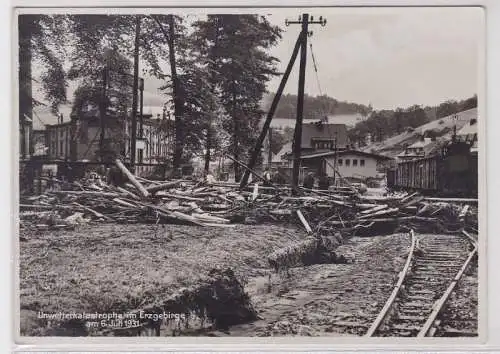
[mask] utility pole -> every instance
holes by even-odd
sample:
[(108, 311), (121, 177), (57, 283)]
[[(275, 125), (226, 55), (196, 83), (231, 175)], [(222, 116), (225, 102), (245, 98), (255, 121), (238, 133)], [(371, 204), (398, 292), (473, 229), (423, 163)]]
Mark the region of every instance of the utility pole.
[(309, 17), (309, 14), (303, 14), (302, 18), (297, 21), (287, 21), (285, 25), (292, 24), (301, 24), (302, 28), (301, 32), (302, 36), (300, 59), (297, 108), (297, 113), (293, 145), (292, 149), (293, 153), (292, 185), (292, 190), (295, 195), (298, 192), (299, 180), (301, 149), (302, 124), (303, 120), (304, 93), (305, 83), (305, 72), (307, 57), (307, 38), (313, 33), (308, 31), (309, 24), (321, 24), (322, 26), (326, 25), (326, 20), (321, 17), (315, 22), (313, 16)]
[(336, 131), (334, 141), (334, 163), (333, 180), (333, 184), (335, 187), (335, 182), (337, 166), (337, 142), (338, 134)]
[[(326, 26), (326, 20), (321, 15), (318, 21), (314, 21), (314, 17), (304, 14), (296, 21), (285, 21), (285, 25), (296, 24), (302, 24), (302, 29), (298, 37), (290, 59), (268, 113), (263, 127), (251, 156), (248, 166), (252, 170), (261, 152), (261, 148), (269, 129), (270, 125), (272, 119), (298, 54), (301, 49), (301, 58), (299, 82), (299, 90), (297, 116), (297, 120), (294, 137), (294, 152), (298, 151), (298, 159), (294, 156), (294, 190), (297, 190), (298, 184), (298, 173), (299, 169), (301, 130), (302, 126), (303, 106), (306, 56), (307, 36), (313, 33), (308, 31), (308, 24), (319, 24), (322, 26)], [(240, 188), (246, 186), (251, 171), (246, 170), (240, 184)], [(297, 134), (297, 126), (299, 126), (300, 134)], [(297, 139), (299, 140), (297, 146)]]
[(144, 80), (143, 78), (139, 78), (139, 88), (140, 94), (139, 113), (139, 136), (140, 138), (144, 138), (143, 124), (143, 104), (144, 84)]
[(272, 154), (272, 128), (269, 128), (268, 137), (268, 168), (271, 168)]
[(135, 37), (134, 56), (134, 65), (133, 88), (132, 115), (131, 139), (130, 160), (132, 173), (136, 172), (135, 171), (136, 149), (137, 127), (137, 100), (138, 82), (139, 60), (139, 47), (140, 25), (140, 15), (136, 15)]

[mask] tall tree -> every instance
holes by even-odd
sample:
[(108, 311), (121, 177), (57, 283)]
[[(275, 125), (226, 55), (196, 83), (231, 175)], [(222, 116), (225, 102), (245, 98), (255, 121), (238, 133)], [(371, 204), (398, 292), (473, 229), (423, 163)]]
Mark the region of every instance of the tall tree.
[(157, 15), (153, 16), (164, 38), (168, 44), (170, 74), (166, 83), (161, 89), (172, 95), (175, 119), (175, 134), (174, 167), (178, 167), (181, 163), (200, 151), (208, 144), (209, 140), (208, 132), (211, 115), (216, 114), (217, 110), (214, 101), (214, 92), (210, 71), (208, 53), (205, 38), (199, 38), (196, 33), (189, 35), (181, 17), (168, 15), (164, 16)]
[[(219, 33), (217, 45), (217, 56), (213, 59), (220, 85), (220, 103), (229, 117), (223, 124), (224, 128), (231, 135), (230, 152), (236, 160), (241, 160), (255, 141), (255, 137), (262, 114), (260, 104), (266, 89), (266, 83), (273, 75), (277, 75), (276, 68), (277, 59), (269, 55), (266, 50), (275, 45), (280, 37), (280, 29), (271, 25), (264, 16), (252, 15), (209, 15), (207, 21), (200, 21), (195, 25), (201, 37), (205, 37), (213, 45), (213, 27), (218, 23)], [(239, 166), (234, 164), (235, 180), (240, 180), (241, 174)]]
[[(32, 80), (32, 66), (35, 61), (43, 69), (40, 82), (45, 95), (45, 99), (49, 101), (52, 113), (57, 113), (59, 105), (66, 101), (66, 84), (63, 66), (65, 54), (64, 47), (68, 25), (68, 15), (52, 15), (24, 14), (18, 16), (19, 65), (19, 119), (21, 130), (21, 138), (24, 138), (24, 129), (25, 117), (32, 118), (33, 106), (43, 104), (33, 99)], [(21, 144), (21, 153), (24, 158), (29, 151), (25, 151), (25, 145)]]

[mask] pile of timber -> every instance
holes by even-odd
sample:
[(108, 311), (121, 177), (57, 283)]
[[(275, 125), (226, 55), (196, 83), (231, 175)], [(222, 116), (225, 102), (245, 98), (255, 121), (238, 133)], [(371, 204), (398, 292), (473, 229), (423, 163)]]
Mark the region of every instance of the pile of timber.
[(166, 181), (149, 181), (132, 174), (118, 159), (116, 164), (129, 181), (121, 186), (116, 186), (106, 183), (101, 180), (81, 180), (70, 184), (66, 182), (63, 189), (59, 187), (47, 191), (41, 195), (21, 198), (20, 207), (20, 221), (21, 227), (35, 226), (39, 229), (69, 228), (92, 220), (97, 221), (123, 223), (179, 223), (203, 226), (209, 226), (230, 227), (230, 220), (224, 218), (224, 212), (229, 210), (239, 203), (244, 202), (246, 198), (232, 188), (214, 187), (180, 180)]
[(389, 231), (402, 226), (412, 226), (419, 230), (426, 227), (431, 231), (453, 232), (462, 227), (468, 228), (471, 232), (477, 231), (477, 201), (464, 199), (439, 199), (425, 198), (417, 193), (403, 193), (380, 196), (369, 196), (356, 193), (343, 193), (302, 189), (300, 195), (291, 196), (291, 190), (284, 186), (271, 186), (265, 187), (258, 183), (252, 184), (241, 190), (237, 184), (223, 183), (207, 183), (183, 180), (151, 181), (134, 175), (117, 159), (116, 164), (128, 182), (119, 186), (92, 179), (63, 184), (41, 195), (22, 198), (20, 206), (21, 227), (34, 225), (38, 228), (68, 228), (92, 221), (123, 223), (180, 223), (201, 226), (234, 227), (236, 223), (293, 222), (303, 226), (307, 232), (322, 235), (348, 231), (352, 234), (378, 234), (384, 227)]
[(327, 200), (324, 196), (295, 198), (294, 201), (302, 200), (301, 209), (296, 209), (297, 217), (309, 235), (306, 239), (284, 248), (273, 251), (268, 257), (269, 264), (275, 271), (286, 270), (292, 267), (303, 265), (323, 263), (344, 263), (353, 261), (343, 255), (338, 254), (335, 250), (346, 239), (355, 235), (363, 235), (370, 236), (412, 229), (419, 232), (438, 233), (442, 234), (459, 232), (463, 230), (477, 233), (478, 213), (477, 200), (463, 199), (447, 199), (425, 198), (417, 193), (385, 196), (359, 196), (341, 199), (337, 195)]
[(412, 228), (420, 232), (453, 233), (465, 229), (477, 232), (478, 212), (476, 199), (443, 198), (427, 198), (417, 193), (408, 193), (390, 196), (359, 196), (357, 202), (351, 205), (355, 211), (350, 219), (342, 218), (339, 213), (335, 214), (318, 224), (318, 230), (344, 229), (352, 234), (379, 234), (385, 231), (393, 232), (399, 228)]

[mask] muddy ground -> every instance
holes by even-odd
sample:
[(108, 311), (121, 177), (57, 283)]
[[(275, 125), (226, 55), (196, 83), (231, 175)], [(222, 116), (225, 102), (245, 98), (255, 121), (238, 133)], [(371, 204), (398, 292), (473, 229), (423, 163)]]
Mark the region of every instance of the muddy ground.
[(353, 254), (355, 261), (351, 264), (326, 264), (294, 268), (288, 273), (272, 274), (266, 258), (273, 251), (305, 238), (305, 232), (293, 226), (259, 225), (238, 225), (233, 228), (213, 228), (171, 225), (122, 225), (100, 224), (83, 226), (73, 231), (21, 232), (20, 261), (21, 335), (45, 335), (42, 327), (45, 323), (36, 317), (40, 310), (46, 313), (63, 312), (125, 312), (146, 306), (159, 298), (167, 297), (179, 289), (194, 284), (201, 274), (206, 274), (212, 267), (231, 267), (246, 289), (261, 319), (253, 323), (235, 326), (225, 333), (202, 331), (206, 335), (274, 336), (279, 335), (358, 335), (363, 334), (385, 302), (405, 261), (410, 241), (408, 236), (403, 234), (365, 238), (351, 237), (337, 251)]

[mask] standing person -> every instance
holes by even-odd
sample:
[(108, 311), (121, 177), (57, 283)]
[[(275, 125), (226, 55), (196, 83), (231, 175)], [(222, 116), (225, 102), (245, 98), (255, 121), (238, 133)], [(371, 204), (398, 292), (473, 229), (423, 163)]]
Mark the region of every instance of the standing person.
[(53, 190), (55, 185), (54, 181), (53, 172), (50, 168), (47, 172), (47, 178), (48, 176), (47, 183), (47, 189), (51, 191), (52, 190)]
[(205, 182), (207, 185), (211, 185), (215, 183), (216, 183), (216, 181), (214, 177), (211, 173), (212, 172), (208, 172), (205, 177)]
[(271, 186), (271, 174), (268, 168), (266, 168), (263, 175), (264, 179), (264, 186)]
[(304, 179), (303, 186), (304, 188), (309, 189), (313, 189), (314, 185), (314, 177), (313, 172), (309, 172)]
[(320, 191), (321, 190), (325, 190), (327, 191), (329, 190), (330, 182), (329, 178), (325, 172), (322, 172), (319, 178), (319, 182), (318, 182)]

